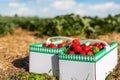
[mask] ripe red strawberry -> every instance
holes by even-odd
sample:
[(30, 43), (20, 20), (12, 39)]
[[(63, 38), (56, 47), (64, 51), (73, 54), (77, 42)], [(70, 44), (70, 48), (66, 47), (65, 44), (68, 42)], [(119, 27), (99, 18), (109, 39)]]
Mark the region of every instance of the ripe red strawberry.
[(92, 51), (88, 51), (87, 54), (88, 56), (92, 56), (93, 54), (93, 52)]
[(48, 45), (49, 44), (45, 43), (41, 46), (46, 47), (48, 47)]
[(99, 50), (103, 49), (103, 46), (101, 44), (98, 46)]
[(52, 48), (57, 48), (57, 46), (56, 45), (51, 43), (50, 45), (49, 43), (49, 47)]
[(82, 49), (81, 47), (77, 45), (77, 46), (74, 47), (73, 50), (75, 53), (78, 53), (83, 50)]
[(86, 44), (82, 44), (81, 46), (82, 48), (86, 46)]
[(94, 46), (98, 47), (99, 45), (99, 43), (95, 43)]
[(73, 42), (73, 44), (80, 45), (80, 41), (76, 39), (74, 39)]
[(73, 51), (69, 51), (68, 54), (75, 54), (75, 52)]
[(79, 52), (79, 54), (86, 55), (86, 52), (83, 50)]
[(70, 50), (74, 50), (74, 49), (77, 45), (76, 44), (72, 44), (70, 47)]
[(58, 48), (62, 48), (64, 46), (62, 44), (58, 44), (57, 47)]
[(86, 53), (87, 52), (90, 50), (90, 46), (84, 46), (83, 49)]
[(104, 49), (105, 45), (104, 43), (100, 43), (100, 45), (102, 45)]

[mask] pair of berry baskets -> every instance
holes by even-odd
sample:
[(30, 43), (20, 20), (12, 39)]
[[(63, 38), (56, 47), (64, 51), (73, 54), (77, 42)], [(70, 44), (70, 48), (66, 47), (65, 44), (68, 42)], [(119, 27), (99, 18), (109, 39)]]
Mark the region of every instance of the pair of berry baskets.
[[(47, 73), (51, 75), (53, 75), (59, 78), (59, 80), (105, 80), (105, 78), (114, 68), (117, 63), (117, 44), (116, 42), (112, 42), (112, 43), (108, 45), (106, 42), (98, 40), (84, 40), (79, 42), (81, 42), (81, 44), (85, 44), (88, 45), (92, 42), (103, 43), (106, 45), (104, 49), (101, 50), (94, 55), (90, 56), (86, 55), (70, 54), (67, 54), (65, 53), (66, 47), (58, 48), (48, 48), (41, 46), (44, 44), (43, 42), (41, 43), (30, 45), (30, 72), (40, 73)], [(63, 38), (67, 38), (69, 40), (73, 40), (72, 38), (64, 37), (57, 36), (57, 37), (54, 37), (48, 38), (47, 43), (61, 44), (63, 42)], [(52, 40), (50, 39), (55, 39), (54, 38), (57, 40)], [(59, 38), (57, 39), (55, 38)]]

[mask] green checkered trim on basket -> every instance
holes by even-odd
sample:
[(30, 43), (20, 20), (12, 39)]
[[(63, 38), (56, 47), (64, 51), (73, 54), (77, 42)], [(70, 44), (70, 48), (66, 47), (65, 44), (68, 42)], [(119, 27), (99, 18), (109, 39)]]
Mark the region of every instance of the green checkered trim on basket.
[(59, 55), (59, 59), (62, 60), (71, 60), (69, 61), (73, 60), (71, 61), (77, 61), (90, 62), (94, 62), (94, 56), (88, 56), (78, 55), (80, 54), (76, 55), (62, 54), (64, 55)]
[(110, 49), (107, 53), (106, 50), (106, 48), (97, 53), (95, 54), (97, 55), (91, 56), (87, 56), (74, 54), (73, 55), (65, 54), (66, 53), (59, 55), (59, 60), (73, 61), (86, 62), (97, 62), (98, 61), (106, 55), (116, 48), (117, 48), (117, 44), (118, 43), (114, 42), (110, 44)]
[(44, 53), (47, 54), (55, 54), (64, 53), (65, 47), (61, 48), (48, 48), (42, 47), (43, 41), (42, 43), (30, 45), (30, 52)]

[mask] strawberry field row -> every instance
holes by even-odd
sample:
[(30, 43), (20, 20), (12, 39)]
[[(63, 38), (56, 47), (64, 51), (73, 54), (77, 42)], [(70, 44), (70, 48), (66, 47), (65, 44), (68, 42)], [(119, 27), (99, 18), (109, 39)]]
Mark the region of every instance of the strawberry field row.
[(0, 16), (0, 36), (3, 36), (7, 34), (13, 34), (16, 27), (23, 27), (21, 28), (36, 32), (39, 35), (43, 35), (54, 36), (58, 35), (67, 36), (80, 35), (84, 35), (90, 37), (90, 36), (94, 37), (100, 34), (104, 34), (110, 32), (120, 32), (120, 14), (114, 16), (108, 15), (108, 17), (104, 18), (100, 18), (96, 16), (97, 17), (80, 17), (79, 15), (71, 14), (67, 14), (69, 15), (65, 15), (57, 16), (53, 18), (47, 18), (31, 17), (21, 17), (17, 16), (17, 15), (12, 17), (4, 16)]

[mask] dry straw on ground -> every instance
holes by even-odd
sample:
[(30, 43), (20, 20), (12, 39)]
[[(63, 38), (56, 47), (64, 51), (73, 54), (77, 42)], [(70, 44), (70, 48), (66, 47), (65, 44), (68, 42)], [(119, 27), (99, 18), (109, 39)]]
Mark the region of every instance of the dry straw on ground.
[[(28, 62), (29, 50), (29, 45), (33, 43), (37, 43), (43, 41), (44, 41), (48, 38), (47, 37), (41, 38), (35, 36), (34, 37), (35, 33), (24, 30), (23, 30), (19, 28), (18, 30), (17, 28), (14, 35), (8, 35), (4, 37), (0, 38), (0, 78), (2, 78), (19, 72), (22, 73), (28, 73), (28, 63), (29, 61)], [(120, 51), (120, 34), (114, 33), (110, 33), (112, 34), (108, 34), (103, 36), (98, 36), (97, 40), (98, 39), (103, 40), (108, 42), (117, 41), (119, 44), (119, 53)], [(118, 54), (119, 61), (118, 64), (115, 69), (112, 75), (111, 80), (120, 80), (120, 55)], [(86, 39), (85, 37), (77, 36), (74, 37), (81, 39)]]

